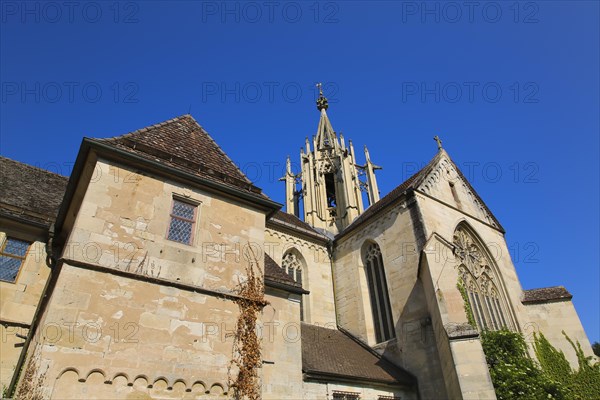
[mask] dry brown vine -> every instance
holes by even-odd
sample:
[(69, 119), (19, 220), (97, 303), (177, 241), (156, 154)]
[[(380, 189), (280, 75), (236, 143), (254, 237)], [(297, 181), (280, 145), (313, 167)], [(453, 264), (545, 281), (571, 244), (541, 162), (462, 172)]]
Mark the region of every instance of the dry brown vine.
[[(234, 398), (239, 399), (259, 400), (261, 396), (259, 370), (262, 366), (261, 345), (257, 332), (257, 320), (259, 314), (267, 303), (264, 297), (264, 283), (255, 255), (250, 248), (247, 254), (248, 265), (246, 269), (247, 279), (239, 284), (237, 292), (239, 296), (235, 301), (239, 308), (239, 314), (234, 332), (233, 354), (229, 369), (229, 386), (233, 393)], [(238, 368), (237, 376), (233, 377), (232, 366)]]
[(43, 385), (46, 373), (39, 373), (38, 369), (40, 362), (39, 355), (34, 350), (34, 354), (31, 356), (20, 380), (20, 385), (18, 386), (18, 390), (14, 397), (15, 399), (24, 400), (44, 400), (43, 389)]

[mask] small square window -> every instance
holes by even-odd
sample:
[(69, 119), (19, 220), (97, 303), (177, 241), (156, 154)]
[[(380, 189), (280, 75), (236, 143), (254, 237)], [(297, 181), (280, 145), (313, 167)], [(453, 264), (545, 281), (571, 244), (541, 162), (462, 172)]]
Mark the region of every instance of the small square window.
[(197, 206), (192, 204), (174, 199), (172, 209), (170, 216), (171, 218), (169, 228), (167, 235), (167, 239), (190, 245), (192, 244), (194, 228), (195, 223)]
[(332, 394), (333, 399), (336, 400), (360, 400), (360, 393), (355, 392), (351, 392), (337, 391), (334, 390)]
[(21, 240), (10, 237), (6, 237), (6, 238), (0, 249), (0, 280), (10, 282), (15, 282), (18, 273), (22, 265), (27, 253), (27, 251), (31, 243), (26, 241)]

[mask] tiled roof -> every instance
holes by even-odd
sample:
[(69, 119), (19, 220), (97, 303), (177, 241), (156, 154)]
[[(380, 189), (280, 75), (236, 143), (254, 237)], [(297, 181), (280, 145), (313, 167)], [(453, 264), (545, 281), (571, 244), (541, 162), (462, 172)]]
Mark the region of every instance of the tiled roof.
[(338, 238), (350, 232), (377, 213), (381, 210), (392, 204), (410, 189), (416, 188), (428, 175), (440, 159), (442, 152), (438, 152), (434, 158), (424, 167), (401, 184), (395, 188), (389, 193), (378, 201), (369, 207), (358, 217), (343, 231), (338, 236)]
[(278, 211), (270, 218), (268, 222), (272, 222), (281, 226), (284, 226), (295, 231), (312, 237), (319, 240), (323, 241), (327, 241), (330, 239), (316, 230), (308, 224), (300, 219), (294, 215), (282, 211)]
[(302, 289), (302, 285), (295, 281), (288, 275), (283, 271), (282, 267), (277, 264), (267, 253), (264, 253), (265, 257), (265, 271), (264, 269), (265, 282), (269, 281), (270, 282), (278, 283), (282, 285), (288, 286), (292, 289)]
[(302, 352), (302, 371), (309, 376), (317, 376), (327, 378), (333, 381), (337, 379), (367, 380), (375, 382), (393, 385), (413, 385), (415, 381), (414, 377), (401, 368), (374, 353), (349, 335), (337, 329), (330, 329), (313, 325), (302, 323), (301, 328)]
[(0, 157), (0, 204), (0, 213), (6, 216), (48, 226), (54, 221), (64, 195), (68, 178), (63, 176), (3, 157)]
[(554, 287), (540, 288), (536, 289), (524, 290), (523, 292), (522, 303), (539, 303), (552, 301), (565, 300), (569, 300), (573, 297), (571, 293), (567, 291), (566, 287), (560, 286), (556, 286)]
[(253, 186), (251, 182), (222, 150), (209, 135), (195, 120), (191, 115), (183, 115), (167, 121), (116, 137), (103, 139), (91, 139), (99, 142), (112, 145), (122, 150), (133, 153), (153, 161), (157, 161), (175, 168), (190, 172), (206, 179), (243, 189), (266, 198), (259, 187)]

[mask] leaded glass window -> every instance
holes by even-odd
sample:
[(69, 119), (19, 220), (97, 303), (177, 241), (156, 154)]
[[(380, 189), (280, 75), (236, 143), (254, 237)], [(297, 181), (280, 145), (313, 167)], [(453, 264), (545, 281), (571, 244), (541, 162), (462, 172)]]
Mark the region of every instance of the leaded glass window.
[(375, 242), (368, 246), (364, 255), (365, 265), (374, 325), (377, 343), (389, 340), (396, 336), (393, 324), (392, 316), (382, 255), (379, 247)]
[(332, 395), (333, 400), (360, 400), (360, 393), (356, 392), (351, 392), (333, 390)]
[(468, 231), (461, 227), (454, 234), (455, 255), (460, 263), (458, 267), (459, 278), (466, 289), (471, 309), (477, 325), (480, 330), (499, 330), (505, 328), (511, 328), (509, 321), (506, 303), (500, 294), (498, 278), (492, 269), (492, 261), (483, 247)]
[(31, 243), (26, 241), (21, 240), (10, 237), (6, 237), (0, 249), (0, 280), (10, 282), (15, 282), (18, 273), (23, 263), (27, 253), (27, 251)]
[(172, 209), (170, 216), (171, 218), (167, 238), (171, 240), (190, 245), (192, 244), (197, 207), (195, 205), (174, 199)]

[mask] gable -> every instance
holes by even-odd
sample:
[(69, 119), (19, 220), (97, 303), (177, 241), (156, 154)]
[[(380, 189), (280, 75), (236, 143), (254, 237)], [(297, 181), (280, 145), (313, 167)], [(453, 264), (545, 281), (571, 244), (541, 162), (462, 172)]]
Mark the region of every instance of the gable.
[(258, 187), (254, 186), (251, 182), (228, 156), (223, 151), (207, 132), (199, 125), (191, 115), (185, 115), (116, 137), (101, 139), (90, 139), (151, 160), (155, 161), (218, 183), (238, 188), (263, 197), (267, 198)]
[(460, 210), (467, 214), (477, 218), (498, 229), (503, 230), (500, 224), (468, 181), (460, 170), (444, 150), (441, 150), (428, 166), (426, 166), (414, 185), (414, 189), (419, 191)]
[[(395, 204), (411, 190), (417, 190), (450, 205), (491, 225), (504, 232), (500, 224), (446, 152), (442, 148), (429, 163), (378, 201), (370, 206), (360, 215), (342, 232), (336, 236), (336, 241), (378, 215), (385, 209)], [(450, 182), (454, 185), (457, 196), (461, 203), (459, 208), (451, 188)]]

